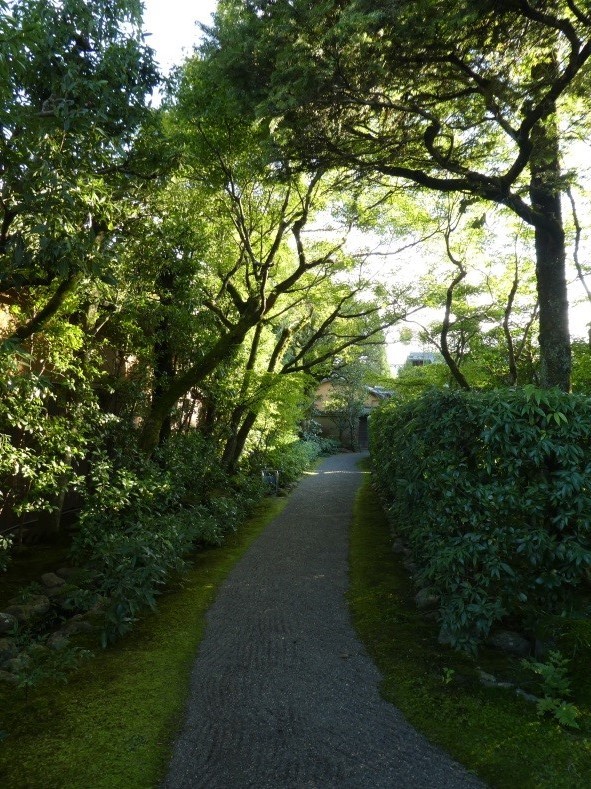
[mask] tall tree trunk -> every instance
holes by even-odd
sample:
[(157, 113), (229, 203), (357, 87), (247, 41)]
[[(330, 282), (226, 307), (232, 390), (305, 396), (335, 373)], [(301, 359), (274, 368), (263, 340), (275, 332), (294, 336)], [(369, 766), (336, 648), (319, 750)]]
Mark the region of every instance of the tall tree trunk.
[(502, 327), (506, 342), (508, 355), (508, 366), (509, 370), (508, 381), (511, 386), (515, 386), (518, 378), (517, 362), (514, 344), (510, 329), (510, 320), (515, 297), (519, 286), (519, 273), (517, 257), (516, 256), (514, 279), (507, 299), (507, 303), (504, 312)]
[(257, 419), (258, 413), (254, 411), (248, 411), (237, 432), (233, 446), (234, 450), (232, 457), (228, 459), (228, 464), (227, 468), (230, 473), (234, 473), (237, 469), (238, 463), (243, 451), (248, 437)]
[[(540, 383), (543, 388), (557, 387), (564, 391), (570, 391), (570, 380), (572, 363), (568, 313), (568, 300), (566, 274), (565, 234), (563, 228), (559, 186), (560, 168), (559, 133), (555, 114), (551, 114), (544, 122), (539, 122), (531, 132), (532, 150), (530, 161), (530, 195), (532, 206), (542, 218), (535, 225), (536, 275), (539, 301), (540, 345), (541, 368), (540, 373)], [(552, 63), (547, 67), (556, 69), (556, 64)]]
[(449, 348), (448, 337), (450, 326), (454, 291), (457, 285), (465, 278), (467, 273), (462, 264), (453, 258), (449, 246), (449, 237), (445, 237), (448, 250), (448, 255), (454, 264), (458, 266), (459, 272), (454, 278), (447, 289), (446, 296), (445, 312), (440, 335), (440, 349), (443, 357), (454, 379), (463, 390), (470, 391), (470, 385), (461, 371)]
[[(236, 470), (248, 437), (256, 421), (259, 412), (258, 408), (250, 408), (239, 405), (236, 410), (237, 421), (236, 428), (225, 447), (224, 451), (223, 462), (228, 471), (233, 474)], [(285, 326), (278, 338), (267, 366), (267, 373), (273, 373), (291, 335), (291, 330)], [(250, 363), (254, 366), (261, 332), (257, 332), (251, 351)]]
[(536, 263), (537, 285), (540, 307), (540, 332), (539, 336), (541, 365), (540, 374), (540, 385), (545, 388), (556, 386), (566, 392), (570, 391), (570, 380), (572, 363), (568, 315), (568, 304), (565, 268), (564, 234), (562, 230), (554, 232), (536, 228)]
[(248, 408), (245, 403), (248, 393), (250, 379), (254, 368), (258, 352), (262, 330), (262, 323), (258, 323), (256, 327), (251, 343), (251, 347), (240, 390), (238, 397), (238, 401), (232, 412), (229, 425), (229, 429), (230, 433), (223, 450), (222, 459), (222, 466), (232, 471), (234, 470), (237, 458), (242, 450), (237, 453), (237, 446), (239, 430), (241, 421)]

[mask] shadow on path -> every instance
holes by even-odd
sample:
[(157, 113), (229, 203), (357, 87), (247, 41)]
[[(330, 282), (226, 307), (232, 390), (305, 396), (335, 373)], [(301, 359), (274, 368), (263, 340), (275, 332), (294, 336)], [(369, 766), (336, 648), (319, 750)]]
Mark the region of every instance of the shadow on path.
[(348, 583), (348, 534), (354, 499), (364, 473), (355, 467), (360, 455), (331, 456), (314, 472), (308, 473), (294, 491), (284, 511), (268, 527), (230, 574), (208, 614), (207, 631), (194, 666), (185, 722), (164, 785), (168, 789), (192, 788), (215, 789), (325, 787), (371, 789), (380, 787), (446, 789), (483, 786), (480, 782), (412, 729), (399, 711), (380, 697), (378, 690), (380, 676), (353, 630), (344, 596)]

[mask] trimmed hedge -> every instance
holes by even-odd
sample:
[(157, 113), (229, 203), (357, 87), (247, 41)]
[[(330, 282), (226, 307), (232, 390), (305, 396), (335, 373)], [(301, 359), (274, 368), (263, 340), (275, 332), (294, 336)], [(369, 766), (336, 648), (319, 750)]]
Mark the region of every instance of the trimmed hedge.
[(572, 606), (573, 592), (587, 577), (591, 561), (591, 399), (581, 395), (567, 395), (558, 390), (523, 389), (482, 392), (433, 391), (407, 405), (388, 404), (372, 416), (371, 445), (373, 463), (397, 533), (407, 539), (417, 569), (417, 582), (440, 597), (441, 638), (458, 648), (472, 649), (487, 636), (494, 622), (515, 615), (535, 632), (535, 623), (541, 612), (564, 612)]

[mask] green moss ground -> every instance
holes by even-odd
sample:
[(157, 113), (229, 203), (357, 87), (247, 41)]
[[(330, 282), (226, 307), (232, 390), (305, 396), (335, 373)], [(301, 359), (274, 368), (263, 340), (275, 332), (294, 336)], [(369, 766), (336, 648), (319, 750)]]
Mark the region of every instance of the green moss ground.
[(12, 789), (101, 789), (132, 789), (153, 787), (159, 784), (169, 759), (171, 744), (181, 722), (190, 669), (204, 630), (206, 612), (215, 598), (216, 591), (233, 566), (267, 524), (285, 506), (285, 499), (267, 499), (256, 515), (221, 547), (197, 554), (188, 573), (160, 598), (157, 612), (142, 619), (131, 635), (107, 650), (97, 650), (96, 656), (73, 675), (67, 685), (45, 686), (25, 700), (23, 695), (0, 685), (0, 756), (0, 786)]
[(520, 669), (518, 663), (485, 649), (474, 661), (438, 644), (436, 624), (417, 611), (413, 603), (414, 590), (400, 559), (392, 552), (390, 530), (377, 495), (366, 480), (357, 500), (350, 549), (351, 572), (349, 599), (355, 626), (383, 675), (382, 692), (385, 698), (398, 706), (412, 724), (493, 787), (567, 789), (591, 786), (591, 729), (589, 711), (576, 699), (585, 714), (579, 731), (560, 729), (553, 721), (538, 718), (535, 705), (516, 697), (513, 690), (487, 689), (478, 684), (478, 666), (500, 677), (508, 674), (514, 677)]

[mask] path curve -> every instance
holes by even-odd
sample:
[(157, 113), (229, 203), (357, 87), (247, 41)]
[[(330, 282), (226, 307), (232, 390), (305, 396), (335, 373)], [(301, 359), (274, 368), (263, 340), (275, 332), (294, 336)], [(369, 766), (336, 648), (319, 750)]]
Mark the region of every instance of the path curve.
[(382, 699), (378, 691), (380, 675), (353, 630), (344, 596), (348, 583), (348, 534), (354, 499), (363, 474), (355, 467), (360, 455), (347, 454), (330, 457), (315, 471), (303, 477), (284, 510), (267, 528), (231, 572), (209, 612), (207, 630), (193, 669), (186, 721), (177, 742), (164, 786), (168, 789), (299, 789), (306, 787), (349, 789), (407, 788), (450, 789), (482, 787), (481, 782), (418, 734), (396, 708)]

